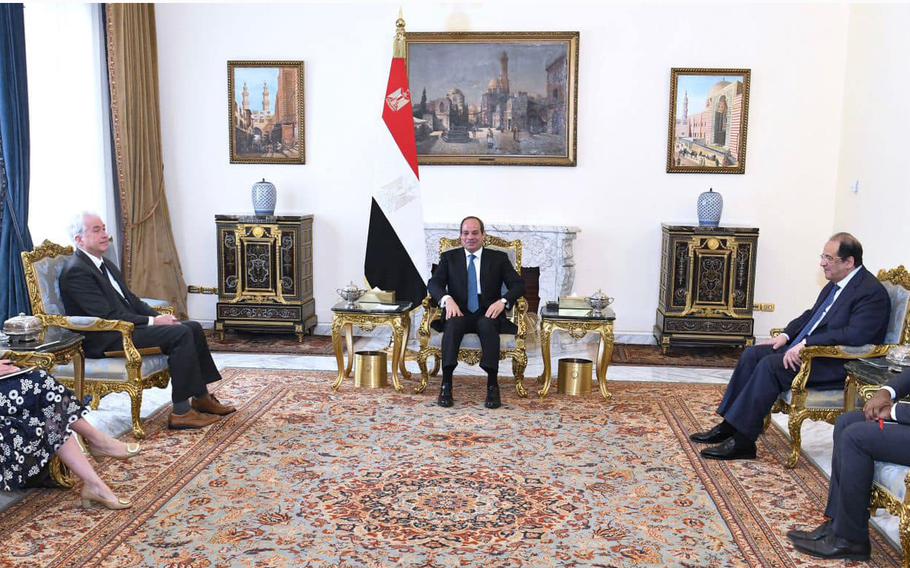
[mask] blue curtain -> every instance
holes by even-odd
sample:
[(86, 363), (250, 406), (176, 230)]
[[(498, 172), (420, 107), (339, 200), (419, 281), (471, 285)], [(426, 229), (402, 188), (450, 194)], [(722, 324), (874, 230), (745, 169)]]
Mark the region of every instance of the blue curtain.
[(29, 161), (29, 116), (26, 71), (25, 36), (22, 4), (0, 4), (0, 221), (0, 322), (20, 312), (30, 313), (30, 309), (20, 254), (23, 250), (32, 250), (32, 243), (27, 224), (28, 215)]

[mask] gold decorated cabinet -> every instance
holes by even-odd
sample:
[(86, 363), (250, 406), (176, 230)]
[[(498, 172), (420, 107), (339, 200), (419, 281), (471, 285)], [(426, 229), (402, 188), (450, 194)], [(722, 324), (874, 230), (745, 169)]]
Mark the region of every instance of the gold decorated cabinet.
[(223, 338), (225, 330), (232, 329), (267, 332), (282, 332), (295, 333), (301, 341), (304, 334), (311, 332), (316, 323), (315, 304), (313, 297), (312, 234), (313, 216), (250, 216), (216, 215), (218, 258), (218, 302), (216, 308), (215, 331)]
[(753, 301), (758, 228), (709, 227), (663, 224), (659, 301), (653, 335), (665, 354), (674, 346), (748, 346), (754, 343)]

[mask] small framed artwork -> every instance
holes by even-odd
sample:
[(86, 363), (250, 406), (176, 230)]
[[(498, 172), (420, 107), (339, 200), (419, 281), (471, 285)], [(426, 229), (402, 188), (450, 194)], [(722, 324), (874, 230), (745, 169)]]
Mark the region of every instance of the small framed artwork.
[(750, 80), (750, 69), (672, 68), (671, 76), (670, 112), (668, 134), (667, 173), (719, 173), (744, 174), (745, 168)]
[(579, 32), (419, 32), (406, 34), (409, 84), (411, 92), (419, 164), (424, 165), (519, 165), (576, 166), (576, 145)]
[(304, 121), (304, 61), (228, 61), (228, 78), (230, 162), (252, 164), (305, 164)]

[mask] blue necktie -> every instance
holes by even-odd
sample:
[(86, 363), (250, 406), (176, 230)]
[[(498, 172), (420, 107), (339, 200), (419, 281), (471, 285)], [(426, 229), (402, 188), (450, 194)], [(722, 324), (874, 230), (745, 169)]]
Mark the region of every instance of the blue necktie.
[(839, 285), (834, 285), (825, 300), (812, 316), (808, 323), (804, 327), (797, 336), (791, 343), (791, 345), (795, 345), (809, 335), (811, 330), (822, 317), (828, 307), (833, 303), (835, 295), (839, 289)]
[(477, 280), (477, 273), (475, 265), (475, 255), (470, 253), (467, 272), (468, 278), (468, 294), (467, 307), (469, 312), (473, 313), (479, 310), (479, 304)]

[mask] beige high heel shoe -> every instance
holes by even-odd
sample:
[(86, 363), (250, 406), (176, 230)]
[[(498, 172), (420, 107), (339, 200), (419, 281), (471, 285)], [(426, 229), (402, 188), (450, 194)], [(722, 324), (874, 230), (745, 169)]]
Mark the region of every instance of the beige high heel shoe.
[(126, 460), (138, 456), (141, 448), (139, 443), (126, 443), (126, 455), (113, 455), (103, 452), (92, 447), (89, 447), (89, 454), (95, 458), (104, 457), (112, 457), (121, 460)]
[(116, 497), (112, 500), (105, 499), (93, 493), (86, 488), (83, 488), (81, 495), (81, 503), (83, 508), (88, 509), (93, 508), (97, 505), (113, 510), (120, 510), (132, 507), (132, 502)]

